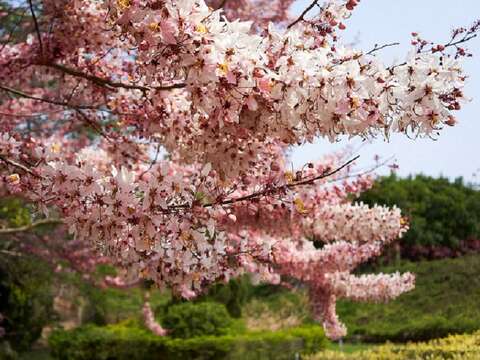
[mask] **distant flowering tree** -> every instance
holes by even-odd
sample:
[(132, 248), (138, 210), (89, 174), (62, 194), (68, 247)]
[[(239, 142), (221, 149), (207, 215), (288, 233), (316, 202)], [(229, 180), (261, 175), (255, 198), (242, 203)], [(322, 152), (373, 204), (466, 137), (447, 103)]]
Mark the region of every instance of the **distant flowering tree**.
[[(77, 242), (126, 270), (123, 283), (145, 278), (186, 298), (194, 297), (211, 284), (250, 272), (256, 280), (278, 283), (296, 279), (308, 288), (314, 313), (332, 339), (347, 333), (335, 314), (336, 299), (386, 301), (414, 287), (413, 274), (352, 275), (355, 266), (381, 253), (382, 247), (402, 235), (407, 228), (398, 209), (351, 204), (350, 198), (371, 186), (371, 176), (354, 173), (347, 153), (332, 155), (295, 171), (288, 168), (288, 148), (324, 137), (334, 142), (343, 135), (365, 138), (397, 132), (418, 136), (434, 136), (446, 125), (456, 124), (452, 112), (460, 108), (465, 77), (457, 59), (469, 55), (461, 45), (476, 35), (480, 25), (455, 30), (448, 44), (434, 45), (413, 34), (413, 50), (404, 62), (387, 67), (377, 60), (376, 53), (390, 43), (365, 52), (340, 46), (338, 34), (359, 0), (330, 1), (322, 5), (314, 0), (297, 19), (287, 13), (292, 1), (234, 0), (213, 1), (193, 0), (28, 0), (24, 7), (19, 2), (3, 3), (0, 17), (17, 20), (18, 29), (10, 25), (1, 30), (0, 69), (0, 158), (4, 193), (16, 194), (32, 201), (45, 216), (39, 221), (63, 221)], [(148, 302), (143, 310), (150, 328), (161, 336), (166, 332), (155, 324)], [(316, 16), (307, 15), (316, 8), (320, 10)]]

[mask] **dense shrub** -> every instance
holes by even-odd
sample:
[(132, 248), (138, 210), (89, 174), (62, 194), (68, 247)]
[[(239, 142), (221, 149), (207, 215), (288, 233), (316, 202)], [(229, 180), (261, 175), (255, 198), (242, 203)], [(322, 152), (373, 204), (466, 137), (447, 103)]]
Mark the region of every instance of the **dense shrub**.
[(169, 330), (170, 337), (179, 338), (190, 338), (205, 335), (226, 335), (232, 327), (233, 322), (228, 312), (223, 304), (211, 302), (205, 302), (197, 303), (185, 302), (170, 306), (162, 320), (162, 325)]
[(322, 329), (317, 326), (306, 327), (274, 332), (250, 333), (219, 336), (203, 336), (185, 339), (166, 337), (158, 337), (143, 329), (124, 325), (110, 325), (105, 327), (87, 326), (70, 331), (56, 331), (50, 336), (49, 341), (52, 354), (56, 359), (83, 360), (97, 360), (116, 359), (120, 360), (153, 359), (225, 359), (229, 360), (258, 359), (290, 359), (295, 358), (296, 354), (312, 354), (325, 348), (326, 340)]
[(392, 176), (380, 178), (372, 188), (361, 195), (358, 200), (371, 205), (376, 203), (391, 206), (397, 205), (408, 218), (410, 223), (410, 229), (401, 241), (402, 251), (402, 256), (410, 258), (454, 256), (464, 250), (469, 250), (470, 245), (467, 240), (471, 240), (474, 250), (480, 250), (480, 243), (474, 240), (480, 238), (480, 192), (464, 184), (461, 178), (452, 182), (444, 178), (433, 178), (421, 175), (401, 179), (392, 174)]

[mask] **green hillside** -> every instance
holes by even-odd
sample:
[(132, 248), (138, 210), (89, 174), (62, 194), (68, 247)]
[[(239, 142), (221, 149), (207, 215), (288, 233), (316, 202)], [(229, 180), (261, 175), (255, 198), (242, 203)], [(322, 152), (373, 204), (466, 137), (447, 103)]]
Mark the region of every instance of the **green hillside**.
[(459, 333), (472, 332), (480, 328), (480, 256), (474, 255), (453, 259), (404, 263), (399, 266), (382, 268), (381, 272), (410, 271), (416, 274), (416, 289), (387, 304), (360, 304), (343, 301), (338, 303), (338, 312), (341, 318), (347, 325), (349, 333), (349, 339), (374, 342), (392, 341), (425, 340), (446, 336), (451, 333)]

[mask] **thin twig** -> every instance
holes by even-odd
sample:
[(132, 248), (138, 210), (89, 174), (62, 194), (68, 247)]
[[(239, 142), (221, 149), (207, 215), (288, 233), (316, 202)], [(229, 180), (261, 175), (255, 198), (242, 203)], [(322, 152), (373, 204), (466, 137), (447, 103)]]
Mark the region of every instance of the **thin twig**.
[(6, 41), (4, 41), (0, 49), (0, 53), (3, 52), (4, 48), (11, 42), (11, 39), (14, 33), (17, 29), (19, 25), (22, 21), (26, 10), (23, 10), (22, 14), (19, 17), (18, 21), (16, 21), (10, 30)]
[(94, 121), (89, 118), (84, 112), (78, 109), (75, 109), (75, 110), (84, 120), (90, 127), (108, 141), (108, 142), (112, 142), (112, 141), (108, 135), (104, 132), (101, 126)]
[(359, 154), (339, 167), (331, 171), (322, 173), (321, 175), (308, 179), (303, 180), (296, 182), (287, 185), (288, 188), (293, 188), (297, 186), (303, 185), (310, 184), (316, 181), (333, 175), (344, 169), (344, 168), (348, 166), (355, 161), (361, 156)]
[(388, 43), (380, 46), (377, 44), (375, 44), (374, 48), (365, 54), (369, 55), (373, 54), (375, 52), (383, 49), (389, 47), (393, 46), (397, 46), (401, 44), (398, 42), (394, 42), (392, 43)]
[(63, 224), (63, 221), (60, 219), (50, 219), (46, 218), (48, 219), (44, 219), (33, 222), (30, 224), (24, 226), (13, 228), (8, 228), (0, 229), (0, 234), (10, 234), (20, 232), (24, 232), (29, 231), (35, 228), (36, 227), (43, 225), (50, 225)]
[(158, 143), (157, 145), (156, 152), (154, 158), (150, 163), (149, 167), (141, 173), (139, 177), (137, 178), (142, 179), (143, 177), (143, 175), (150, 171), (157, 162), (161, 147), (161, 143)]
[(38, 101), (49, 103), (55, 105), (62, 106), (74, 109), (85, 109), (107, 111), (109, 110), (102, 110), (97, 107), (88, 105), (73, 105), (66, 102), (45, 98), (39, 97), (29, 94), (28, 94), (16, 89), (1, 85), (0, 84), (0, 89), (13, 94), (26, 98)]
[(460, 40), (453, 42), (451, 41), (443, 46), (446, 48), (459, 45), (459, 44), (467, 42), (477, 37), (479, 35), (476, 33), (471, 33), (466, 35), (461, 39)]
[[(287, 184), (271, 188), (267, 188), (263, 190), (239, 197), (211, 202), (201, 205), (206, 208), (221, 205), (228, 205), (261, 197), (267, 195), (272, 194), (294, 188), (300, 186), (312, 184), (317, 181), (333, 175), (339, 172), (351, 164), (361, 156), (359, 154), (342, 165), (335, 169), (330, 171), (326, 171), (319, 175)], [(12, 165), (16, 166), (38, 178), (42, 178), (36, 174), (31, 170), (20, 164), (18, 164), (0, 155), (0, 159)], [(168, 207), (168, 210), (186, 209), (191, 208), (191, 204), (181, 204), (179, 205), (173, 205)]]

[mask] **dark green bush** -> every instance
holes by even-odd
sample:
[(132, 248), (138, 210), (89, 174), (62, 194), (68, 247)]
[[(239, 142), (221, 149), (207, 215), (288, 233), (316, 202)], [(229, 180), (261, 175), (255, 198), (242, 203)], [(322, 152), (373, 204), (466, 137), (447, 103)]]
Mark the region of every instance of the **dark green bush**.
[(243, 276), (243, 277), (232, 279), (227, 283), (220, 283), (216, 284), (210, 288), (207, 294), (199, 298), (197, 302), (208, 301), (213, 301), (221, 303), (225, 305), (230, 315), (235, 318), (240, 318), (242, 315), (242, 307), (248, 300), (252, 294), (253, 286), (248, 276)]
[(281, 360), (294, 359), (297, 354), (312, 354), (325, 348), (326, 340), (322, 328), (318, 326), (305, 327), (275, 332), (249, 333), (236, 335), (212, 336), (203, 336), (186, 339), (163, 337), (158, 337), (143, 329), (121, 325), (110, 325), (105, 327), (87, 326), (70, 331), (59, 330), (50, 335), (49, 342), (52, 355), (58, 359), (81, 360), (99, 360), (116, 359), (120, 360), (155, 359), (170, 360), (175, 359), (198, 359), (257, 360), (270, 359)]
[(190, 338), (205, 335), (226, 335), (233, 326), (233, 321), (224, 305), (219, 303), (209, 302), (193, 303), (189, 302), (185, 302), (170, 306), (162, 320), (162, 325), (169, 330), (171, 336), (175, 338)]

